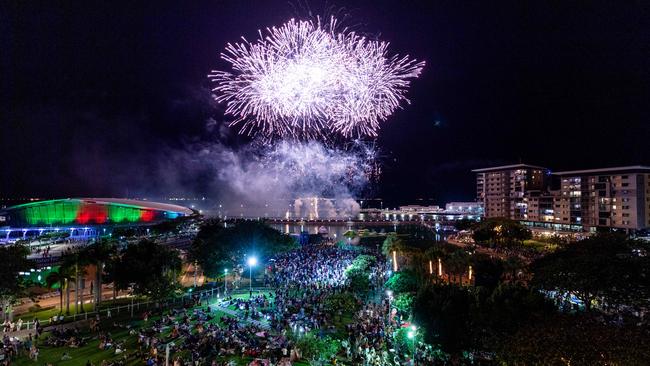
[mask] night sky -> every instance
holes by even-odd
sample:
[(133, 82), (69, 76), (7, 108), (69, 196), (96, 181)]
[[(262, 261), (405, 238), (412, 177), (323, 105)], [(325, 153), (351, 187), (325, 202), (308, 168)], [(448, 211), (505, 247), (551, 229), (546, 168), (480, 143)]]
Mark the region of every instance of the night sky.
[[(241, 34), (253, 40), (258, 29), (280, 24), (291, 18), (335, 14), (355, 29), (391, 42), (391, 51), (427, 61), (423, 75), (414, 81), (408, 95), (412, 102), (384, 123), (377, 143), (383, 153), (384, 173), (371, 194), (395, 203), (416, 203), (420, 197), (438, 202), (474, 199), (474, 177), (470, 169), (492, 165), (525, 162), (557, 170), (643, 164), (650, 164), (650, 2), (614, 1), (551, 2), (519, 1), (480, 2), (443, 1), (233, 1), (188, 2), (3, 1), (0, 5), (0, 197), (132, 196), (142, 194), (166, 194), (160, 169), (189, 144), (210, 141), (230, 132), (210, 127), (223, 122), (223, 107), (211, 102), (207, 72), (226, 65), (217, 58), (227, 41), (237, 41)], [(190, 193), (202, 194), (203, 185), (193, 182), (187, 186)], [(228, 136), (230, 143), (239, 144), (239, 138)]]

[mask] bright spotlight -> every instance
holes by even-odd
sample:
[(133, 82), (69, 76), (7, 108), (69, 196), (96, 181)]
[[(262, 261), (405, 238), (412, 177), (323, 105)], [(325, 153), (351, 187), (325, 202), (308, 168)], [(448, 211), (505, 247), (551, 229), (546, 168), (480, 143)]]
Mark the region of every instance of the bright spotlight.
[(257, 263), (257, 258), (255, 257), (249, 257), (247, 261), (247, 264), (252, 267), (253, 265), (254, 267)]

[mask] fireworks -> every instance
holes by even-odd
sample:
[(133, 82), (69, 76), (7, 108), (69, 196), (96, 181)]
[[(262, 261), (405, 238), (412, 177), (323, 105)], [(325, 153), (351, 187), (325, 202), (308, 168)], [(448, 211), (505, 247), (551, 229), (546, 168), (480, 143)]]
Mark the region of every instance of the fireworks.
[(333, 135), (348, 137), (376, 136), (380, 122), (385, 120), (404, 102), (408, 103), (406, 92), (412, 78), (418, 77), (424, 65), (408, 56), (388, 56), (388, 43), (368, 39), (346, 29), (336, 31), (336, 18), (331, 18), (329, 23), (324, 24), (319, 21), (297, 21), (293, 19), (279, 27), (267, 28), (266, 32), (259, 31), (259, 37), (254, 43), (243, 39), (241, 43), (228, 44), (221, 58), (231, 65), (232, 72), (214, 71), (208, 76), (216, 85), (213, 90), (216, 101), (227, 103), (226, 114), (234, 117), (233, 125), (241, 124), (243, 133), (258, 134), (268, 137), (325, 137)]

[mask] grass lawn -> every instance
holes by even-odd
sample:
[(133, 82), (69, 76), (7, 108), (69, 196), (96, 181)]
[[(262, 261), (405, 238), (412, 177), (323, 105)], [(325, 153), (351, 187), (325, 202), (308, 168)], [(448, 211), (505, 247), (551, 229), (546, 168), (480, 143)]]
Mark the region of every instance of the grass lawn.
[[(47, 331), (39, 341), (39, 358), (37, 363), (31, 360), (24, 354), (16, 360), (15, 365), (44, 365), (48, 363), (65, 366), (72, 365), (84, 366), (88, 360), (95, 365), (99, 365), (104, 360), (117, 360), (124, 357), (124, 353), (116, 356), (114, 349), (102, 350), (98, 349), (99, 341), (95, 334), (86, 329), (82, 329), (81, 336), (85, 338), (91, 338), (85, 346), (80, 348), (58, 347), (50, 347), (45, 345), (45, 340), (51, 335)], [(128, 312), (124, 311), (119, 314), (114, 314), (111, 320), (103, 318), (102, 329), (109, 330), (115, 343), (124, 343), (126, 350), (126, 354), (131, 355), (137, 348), (137, 335), (129, 335), (126, 329), (112, 327), (114, 321), (122, 324), (131, 323), (137, 330), (143, 326), (144, 322), (137, 317), (133, 320), (128, 316)], [(24, 314), (20, 316), (26, 320), (31, 320), (36, 316), (46, 319), (58, 313), (58, 308), (43, 310), (37, 312)], [(231, 316), (225, 312), (212, 308), (214, 318), (211, 322), (222, 326), (220, 319), (224, 316)], [(239, 365), (247, 365), (253, 359), (236, 357), (233, 360)], [(142, 365), (143, 361), (132, 356), (127, 360), (127, 365)], [(248, 299), (250, 295), (246, 292), (231, 295), (235, 298)], [(66, 351), (72, 359), (64, 361), (60, 359)], [(163, 338), (169, 336), (171, 329), (162, 333)], [(152, 317), (149, 322), (159, 319), (159, 317)], [(262, 291), (268, 296), (272, 291)], [(87, 310), (91, 310), (92, 305), (88, 303)], [(195, 308), (205, 308), (205, 305), (201, 305)], [(261, 292), (257, 292), (252, 296), (258, 296)], [(211, 305), (217, 302), (213, 301)]]
[(528, 239), (530, 240), (525, 240), (523, 243), (524, 247), (533, 249), (539, 252), (554, 251), (557, 247), (557, 245), (546, 242), (533, 239)]
[[(115, 355), (115, 349), (103, 350), (98, 349), (99, 341), (96, 333), (92, 333), (85, 327), (79, 336), (90, 339), (86, 345), (80, 348), (58, 347), (50, 347), (45, 345), (45, 340), (51, 335), (47, 331), (38, 342), (39, 356), (38, 362), (31, 361), (25, 353), (12, 363), (17, 366), (28, 365), (43, 365), (48, 364), (66, 366), (85, 366), (87, 361), (99, 366), (103, 360), (112, 361), (123, 359), (125, 354), (129, 355), (126, 365), (143, 365), (144, 361), (135, 357), (134, 352), (138, 349), (137, 335), (129, 335), (127, 330), (123, 328), (116, 328), (112, 326), (113, 322), (124, 324), (130, 323), (136, 329), (146, 326), (139, 316), (133, 319), (130, 318), (127, 311), (114, 314), (112, 319), (102, 318), (102, 329), (110, 332), (114, 342), (124, 344), (127, 353)], [(336, 322), (337, 334), (345, 331), (345, 325), (352, 320), (351, 316), (344, 316)], [(220, 321), (221, 317), (230, 315), (213, 308), (212, 313), (214, 318), (211, 322), (222, 326)], [(243, 358), (236, 356), (221, 360), (233, 360), (239, 365), (248, 365), (253, 359), (249, 357)], [(47, 318), (48, 312), (58, 313), (58, 308), (40, 311), (42, 312), (23, 315), (29, 319), (33, 319), (34, 314)], [(232, 298), (249, 299), (248, 291), (232, 294)], [(253, 296), (258, 296), (262, 293), (269, 296), (273, 291), (254, 292)], [(62, 362), (61, 358), (66, 351), (71, 358)], [(163, 339), (169, 336), (171, 328), (161, 334)], [(309, 362), (304, 361), (293, 364), (300, 366), (308, 366)], [(149, 324), (160, 318), (153, 317), (149, 319)], [(184, 352), (172, 356), (186, 356)], [(205, 304), (195, 308), (205, 308)], [(215, 299), (210, 305), (217, 304)], [(237, 309), (232, 309), (240, 313)]]
[[(47, 363), (64, 366), (71, 365), (85, 365), (89, 359), (93, 364), (98, 365), (104, 360), (116, 360), (123, 355), (115, 355), (113, 349), (101, 351), (98, 347), (99, 343), (99, 339), (91, 339), (86, 346), (79, 348), (39, 346), (40, 351), (38, 363), (31, 360), (26, 356), (22, 356), (16, 360), (15, 365), (35, 365), (33, 364), (43, 365)], [(113, 338), (116, 342), (124, 342), (127, 352), (131, 352), (137, 348), (137, 336), (129, 336), (127, 330), (122, 329), (111, 331)], [(66, 351), (72, 359), (64, 361), (60, 359)], [(127, 365), (140, 365), (143, 363), (139, 360), (132, 360)], [(93, 336), (90, 333), (84, 332), (83, 337)], [(38, 340), (40, 344), (44, 340)], [(46, 333), (44, 337), (50, 336)]]

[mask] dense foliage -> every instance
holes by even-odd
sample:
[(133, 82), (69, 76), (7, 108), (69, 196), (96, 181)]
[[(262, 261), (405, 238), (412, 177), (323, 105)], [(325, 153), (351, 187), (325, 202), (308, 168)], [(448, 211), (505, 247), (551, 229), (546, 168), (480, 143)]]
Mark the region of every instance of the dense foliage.
[(494, 341), (513, 331), (553, 312), (553, 306), (539, 293), (517, 285), (503, 284), (491, 292), (481, 287), (463, 287), (445, 284), (428, 286), (419, 292), (413, 303), (413, 320), (425, 330), (424, 338), (427, 343), (441, 345), (442, 350), (453, 354), (465, 350), (492, 346)]
[(29, 253), (29, 249), (22, 245), (9, 245), (7, 246), (0, 246), (0, 305), (3, 310), (12, 305), (16, 298), (22, 291), (24, 283), (18, 272), (28, 271), (34, 264), (26, 258)]
[(275, 254), (291, 250), (297, 246), (295, 240), (290, 236), (282, 233), (261, 222), (255, 221), (242, 221), (224, 228), (224, 223), (219, 221), (212, 221), (203, 225), (192, 245), (190, 254), (192, 259), (196, 260), (204, 271), (209, 277), (216, 277), (223, 273), (224, 269), (233, 267), (240, 264), (244, 264), (244, 257), (249, 254), (255, 255), (262, 260)]
[(476, 243), (481, 244), (487, 244), (499, 246), (506, 246), (519, 245), (523, 243), (523, 241), (532, 238), (531, 231), (518, 222), (513, 220), (498, 218), (488, 218), (474, 225), (473, 237)]
[(416, 292), (420, 284), (416, 275), (413, 270), (406, 269), (399, 272), (394, 273), (387, 281), (385, 286), (389, 289), (397, 293), (412, 292)]
[(147, 240), (143, 240), (138, 243), (129, 245), (121, 254), (114, 266), (115, 272), (111, 275), (118, 289), (128, 289), (131, 285), (135, 294), (144, 295), (157, 299), (161, 299), (171, 295), (177, 286), (176, 279), (181, 269), (181, 260), (176, 250)]
[(499, 361), (505, 364), (522, 365), (650, 365), (650, 328), (646, 327), (603, 323), (602, 320), (585, 314), (579, 315), (557, 315), (529, 324), (525, 327), (521, 327), (509, 337), (503, 339), (498, 349), (498, 355)]
[(628, 239), (621, 235), (609, 235), (601, 234), (566, 246), (538, 260), (532, 266), (533, 276), (533, 285), (543, 290), (550, 291), (556, 291), (561, 294), (572, 293), (584, 303), (586, 310), (590, 311), (595, 304), (602, 308), (624, 305), (640, 308), (650, 308), (650, 258), (647, 254), (647, 244)]

